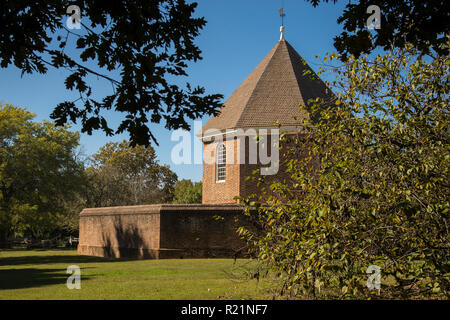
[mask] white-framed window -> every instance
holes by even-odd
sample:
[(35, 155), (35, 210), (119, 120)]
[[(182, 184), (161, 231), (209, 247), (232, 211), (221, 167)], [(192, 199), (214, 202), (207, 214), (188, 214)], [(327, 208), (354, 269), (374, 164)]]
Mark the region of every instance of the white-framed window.
[(225, 146), (223, 143), (219, 144), (216, 150), (216, 180), (217, 182), (221, 182), (225, 181), (226, 177), (226, 150)]

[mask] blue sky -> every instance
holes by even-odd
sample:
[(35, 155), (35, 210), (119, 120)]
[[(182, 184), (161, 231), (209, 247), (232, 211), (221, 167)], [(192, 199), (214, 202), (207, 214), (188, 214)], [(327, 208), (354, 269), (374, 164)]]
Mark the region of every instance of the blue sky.
[[(192, 84), (204, 86), (209, 93), (223, 93), (225, 101), (258, 64), (277, 42), (280, 36), (279, 29), (281, 22), (278, 11), (281, 5), (281, 0), (199, 0), (195, 16), (204, 16), (208, 23), (196, 41), (202, 52), (203, 60), (189, 66), (188, 73), (190, 77), (179, 79), (180, 85), (188, 81)], [(342, 27), (335, 22), (342, 12), (346, 2), (342, 1), (335, 4), (322, 4), (314, 9), (311, 4), (301, 0), (284, 0), (286, 39), (306, 60), (316, 72), (325, 53), (334, 51), (333, 38), (341, 32)], [(8, 103), (26, 108), (37, 115), (36, 120), (50, 120), (49, 116), (57, 103), (76, 97), (75, 93), (66, 90), (63, 84), (68, 71), (50, 69), (46, 75), (22, 75), (18, 69), (11, 66), (5, 69), (0, 69), (0, 103)], [(170, 140), (171, 131), (165, 129), (163, 124), (151, 124), (151, 128), (159, 143), (155, 147), (160, 163), (169, 165), (178, 177), (198, 181), (202, 180), (202, 166), (198, 164), (186, 165), (176, 165), (171, 162), (171, 150), (177, 143)], [(110, 137), (99, 131), (90, 136), (86, 134), (81, 135), (82, 150), (88, 155), (95, 153), (101, 146), (110, 141), (118, 141), (129, 138), (127, 134)], [(111, 85), (107, 82), (92, 78), (93, 90), (100, 96), (112, 93)], [(109, 113), (108, 120), (117, 125), (120, 121), (121, 114)], [(79, 130), (79, 126), (74, 125), (72, 130)], [(205, 123), (209, 118), (200, 119)], [(317, 60), (316, 55), (320, 56)]]

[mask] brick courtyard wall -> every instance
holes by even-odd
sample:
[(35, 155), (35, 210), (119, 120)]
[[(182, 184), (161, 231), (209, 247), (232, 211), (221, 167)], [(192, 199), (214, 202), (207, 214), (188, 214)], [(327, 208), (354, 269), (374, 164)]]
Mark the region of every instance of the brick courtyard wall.
[(237, 228), (242, 225), (247, 226), (246, 218), (242, 213), (244, 208), (238, 204), (224, 205), (174, 205), (164, 204), (154, 205), (84, 209), (80, 215), (80, 224), (78, 254), (119, 258), (127, 257), (138, 258), (207, 258), (220, 257), (225, 258), (245, 255), (243, 248), (245, 244), (236, 232)]
[(177, 258), (190, 257), (232, 257), (243, 254), (242, 249), (245, 245), (236, 232), (237, 228), (241, 225), (246, 223), (245, 216), (242, 215), (243, 207), (239, 205), (185, 205), (182, 210), (172, 207), (162, 208), (161, 213), (161, 235), (160, 239), (161, 255)]
[(84, 255), (89, 255), (118, 258), (125, 257), (158, 258), (160, 238), (160, 220), (159, 205), (154, 206), (134, 206), (84, 209), (80, 215), (78, 253)]

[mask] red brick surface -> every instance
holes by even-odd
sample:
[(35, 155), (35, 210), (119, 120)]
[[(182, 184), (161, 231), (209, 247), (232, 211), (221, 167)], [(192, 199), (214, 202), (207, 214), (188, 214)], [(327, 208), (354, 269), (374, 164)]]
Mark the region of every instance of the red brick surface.
[(107, 208), (85, 209), (80, 215), (80, 228), (78, 253), (84, 255), (90, 255), (119, 258), (127, 257), (140, 258), (182, 258), (227, 257), (241, 256), (246, 253), (241, 250), (245, 245), (236, 232), (237, 227), (245, 224), (245, 218), (242, 214), (243, 207), (239, 205), (149, 205), (145, 206), (115, 207)]
[(202, 203), (207, 204), (216, 204), (237, 203), (237, 201), (233, 199), (236, 196), (240, 195), (240, 166), (237, 162), (237, 152), (239, 148), (239, 140), (228, 140), (222, 142), (226, 145), (227, 162), (230, 158), (230, 155), (234, 153), (236, 156), (234, 163), (226, 164), (226, 178), (224, 182), (216, 182), (216, 169), (215, 160), (217, 150), (218, 142), (204, 143), (204, 158), (207, 152), (211, 152), (211, 159), (214, 159), (214, 164), (203, 163), (203, 173), (202, 196)]

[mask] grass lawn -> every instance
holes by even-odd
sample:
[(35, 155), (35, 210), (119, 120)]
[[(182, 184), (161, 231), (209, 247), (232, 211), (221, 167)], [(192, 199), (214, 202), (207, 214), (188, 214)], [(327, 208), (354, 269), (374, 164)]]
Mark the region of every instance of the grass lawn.
[[(252, 264), (250, 260), (240, 259), (235, 262), (231, 259), (190, 259), (148, 260), (117, 260), (93, 257), (81, 256), (73, 250), (0, 250), (0, 299), (269, 299), (273, 296), (269, 292), (270, 287), (275, 285), (267, 280), (246, 280), (245, 274)], [(71, 275), (65, 272), (70, 265), (78, 265), (81, 269), (81, 289), (69, 290), (66, 285), (67, 278)]]

